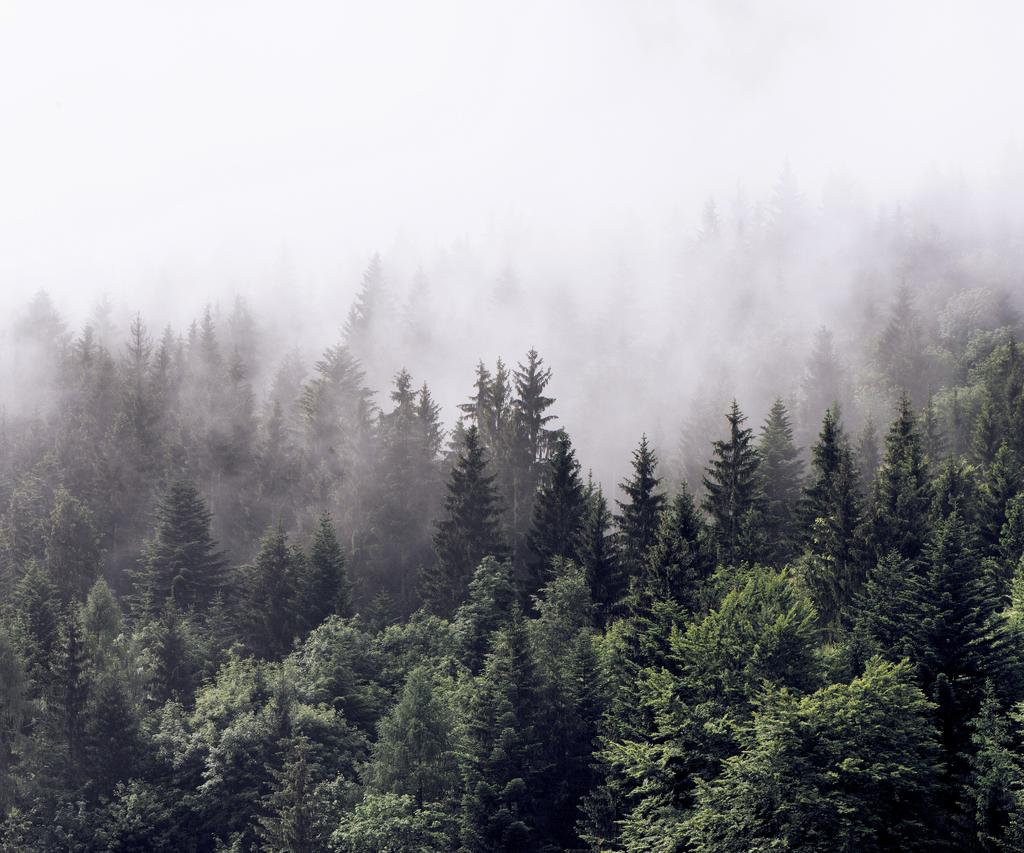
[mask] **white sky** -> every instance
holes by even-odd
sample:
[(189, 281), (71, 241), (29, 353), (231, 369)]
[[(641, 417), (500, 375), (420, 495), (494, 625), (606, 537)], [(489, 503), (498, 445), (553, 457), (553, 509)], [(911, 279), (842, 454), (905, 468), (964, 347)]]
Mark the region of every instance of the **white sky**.
[(897, 195), (935, 167), (988, 177), (1002, 151), (1024, 138), (1024, 4), (1010, 0), (902, 2), (584, 0), (300, 2), (63, 2), (0, 0), (0, 309), (44, 286), (68, 305), (102, 291), (184, 287), (184, 278), (238, 281), (287, 257), (303, 279), (326, 281), (400, 238), (430, 247), (517, 221), (570, 238), (598, 225), (697, 209), (708, 194), (731, 195), (738, 181), (755, 188), (770, 184), (787, 157), (805, 186), (838, 172), (852, 176), (877, 197)]

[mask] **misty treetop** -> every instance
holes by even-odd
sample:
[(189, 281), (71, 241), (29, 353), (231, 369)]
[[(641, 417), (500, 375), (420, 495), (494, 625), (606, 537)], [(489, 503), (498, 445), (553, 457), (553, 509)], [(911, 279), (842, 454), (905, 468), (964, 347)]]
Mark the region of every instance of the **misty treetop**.
[[(965, 309), (966, 286), (937, 302), (894, 287), (888, 304), (870, 305), (857, 348), (844, 349), (828, 329), (808, 328), (805, 371), (764, 377), (766, 394), (750, 410), (718, 389), (677, 426), (678, 448), (638, 429), (613, 481), (602, 482), (554, 395), (583, 381), (530, 349), (519, 359), (465, 364), (465, 394), (450, 424), (432, 391), (429, 359), (395, 370), (389, 388), (375, 389), (401, 327), (380, 255), (370, 261), (341, 336), (312, 361), (274, 348), (243, 301), (227, 317), (209, 307), (183, 329), (151, 327), (137, 314), (120, 334), (98, 322), (72, 332), (44, 293), (27, 305), (11, 339), (37, 378), (40, 405), (7, 409), (0, 423), (0, 842), (2, 850), (387, 851), (865, 851), (1024, 850), (1024, 348), (1020, 321), (1004, 299), (995, 314)], [(725, 225), (709, 207), (699, 240), (713, 245)], [(501, 298), (513, 304), (521, 295), (509, 277)]]

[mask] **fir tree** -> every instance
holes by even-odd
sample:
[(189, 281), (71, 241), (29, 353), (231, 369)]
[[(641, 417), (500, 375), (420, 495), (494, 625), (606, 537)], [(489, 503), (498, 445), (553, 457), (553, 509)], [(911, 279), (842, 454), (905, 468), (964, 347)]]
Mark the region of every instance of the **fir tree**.
[(646, 564), (634, 591), (634, 607), (650, 607), (654, 601), (671, 601), (684, 610), (692, 613), (697, 611), (703, 587), (714, 569), (714, 560), (707, 538), (707, 532), (696, 505), (685, 484), (681, 483), (678, 492), (669, 505), (662, 513), (655, 540), (648, 552)]
[(351, 615), (351, 593), (344, 554), (337, 538), (334, 525), (329, 514), (324, 513), (319, 519), (311, 541), (308, 555), (301, 565), (302, 571), (297, 579), (298, 589), (297, 618), (302, 630), (308, 632), (322, 623), (324, 619), (333, 614), (344, 616)]
[(224, 560), (210, 531), (212, 516), (196, 486), (189, 481), (177, 480), (171, 484), (156, 506), (154, 533), (145, 549), (141, 571), (136, 574), (135, 591), (137, 605), (147, 601), (158, 609), (171, 597), (180, 608), (205, 608), (223, 583)]
[(787, 410), (782, 400), (777, 398), (762, 428), (758, 444), (758, 449), (765, 501), (765, 532), (769, 545), (768, 560), (774, 564), (781, 565), (791, 557), (795, 550), (796, 526), (796, 512), (803, 466), (798, 450), (793, 441), (793, 432)]
[(492, 652), (476, 685), (469, 711), (465, 792), (462, 808), (462, 847), (473, 853), (512, 853), (526, 849), (539, 849), (544, 844), (539, 829), (541, 806), (539, 783), (544, 772), (543, 749), (536, 723), (542, 694), (529, 644), (525, 621), (520, 613), (515, 612), (509, 624), (496, 635)]
[(661, 479), (655, 476), (658, 459), (644, 434), (637, 449), (633, 453), (632, 476), (618, 485), (625, 494), (628, 501), (616, 501), (620, 511), (616, 518), (622, 567), (628, 578), (637, 577), (643, 570), (648, 550), (655, 541), (661, 512), (666, 500), (664, 493), (658, 490)]
[(752, 431), (742, 426), (746, 419), (734, 400), (726, 417), (730, 429), (729, 438), (714, 441), (714, 455), (706, 470), (704, 481), (706, 494), (703, 505), (710, 518), (711, 534), (717, 548), (719, 561), (727, 565), (734, 565), (745, 559), (756, 559), (759, 555), (746, 544), (758, 541), (757, 532), (763, 526), (763, 495), (759, 470), (760, 460), (752, 441)]
[(893, 549), (911, 561), (919, 556), (928, 538), (928, 512), (931, 500), (929, 476), (920, 438), (912, 411), (909, 397), (905, 395), (901, 398), (896, 417), (887, 436), (884, 458), (875, 481), (872, 497), (872, 524), (871, 537), (875, 552), (879, 557)]
[(473, 570), (484, 556), (503, 557), (506, 547), (500, 531), (498, 501), (494, 485), (494, 475), (487, 472), (487, 462), (477, 427), (472, 425), (465, 433), (464, 444), (451, 471), (445, 503), (445, 516), (439, 524), (434, 540), (436, 564), (424, 577), (424, 598), (438, 615), (450, 615), (465, 597)]
[(261, 842), (260, 849), (272, 853), (315, 853), (324, 849), (326, 841), (326, 833), (315, 806), (311, 745), (306, 738), (301, 737), (290, 743), (283, 767), (272, 770), (273, 788), (265, 798), (266, 814), (258, 818), (257, 834)]
[(579, 548), (579, 561), (585, 572), (599, 622), (606, 622), (627, 592), (627, 580), (623, 572), (616, 546), (616, 540), (612, 532), (613, 519), (600, 486), (589, 478), (586, 493), (586, 510), (584, 515)]
[(86, 506), (64, 489), (59, 489), (55, 495), (53, 510), (50, 514), (45, 553), (46, 565), (51, 577), (57, 584), (62, 597), (66, 601), (73, 599), (83, 600), (100, 571), (100, 551), (98, 537), (94, 526), (92, 514)]
[(242, 614), (246, 623), (250, 648), (260, 657), (281, 657), (289, 651), (298, 627), (295, 606), (301, 579), (308, 570), (302, 553), (290, 545), (283, 527), (276, 525), (267, 530), (261, 541), (259, 550), (252, 564), (241, 569), (239, 583), (242, 593), (243, 605)]
[(568, 436), (563, 432), (553, 441), (553, 449), (547, 463), (547, 474), (538, 491), (534, 503), (533, 524), (528, 535), (528, 544), (533, 555), (532, 572), (535, 587), (539, 587), (550, 577), (551, 563), (554, 558), (561, 557), (573, 560), (578, 560), (586, 506), (584, 487), (580, 477), (580, 468)]

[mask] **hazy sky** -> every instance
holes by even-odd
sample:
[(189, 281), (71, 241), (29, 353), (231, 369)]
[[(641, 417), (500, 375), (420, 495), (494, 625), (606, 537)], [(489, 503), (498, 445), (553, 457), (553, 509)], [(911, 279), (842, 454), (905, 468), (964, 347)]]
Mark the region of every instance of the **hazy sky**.
[(522, 222), (573, 241), (616, 222), (694, 212), (709, 193), (731, 194), (739, 181), (757, 190), (771, 182), (787, 157), (807, 187), (844, 173), (878, 196), (895, 196), (934, 168), (987, 177), (999, 155), (1022, 139), (1023, 5), (1017, 2), (855, 2), (716, 0), (697, 2), (558, 0), (387, 2), (60, 2), (0, 0), (0, 287), (8, 303), (45, 286), (70, 308), (104, 290), (123, 297), (133, 288), (212, 288), (220, 281), (238, 284), (285, 257), (300, 279), (327, 285), (399, 239), (429, 248)]

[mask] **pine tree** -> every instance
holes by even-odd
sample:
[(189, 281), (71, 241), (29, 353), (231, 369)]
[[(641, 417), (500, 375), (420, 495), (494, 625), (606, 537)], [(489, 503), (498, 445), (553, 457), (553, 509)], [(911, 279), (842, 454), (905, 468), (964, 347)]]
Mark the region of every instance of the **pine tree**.
[(186, 620), (182, 616), (173, 600), (168, 599), (157, 619), (147, 626), (146, 639), (155, 664), (153, 682), (151, 687), (153, 700), (157, 705), (171, 700), (187, 704), (191, 702), (196, 688), (196, 677), (193, 647)]
[(65, 602), (75, 599), (82, 601), (100, 572), (100, 551), (98, 537), (94, 526), (92, 514), (84, 504), (63, 488), (57, 490), (47, 532), (45, 557), (47, 568), (52, 579), (57, 583), (62, 598)]
[(451, 471), (445, 503), (445, 516), (439, 524), (434, 540), (437, 563), (424, 576), (424, 599), (438, 615), (450, 615), (465, 597), (473, 571), (483, 557), (492, 556), (500, 559), (505, 553), (506, 547), (500, 530), (498, 500), (494, 485), (494, 475), (489, 473), (485, 453), (480, 441), (478, 428), (474, 425), (465, 431), (464, 444)]
[(527, 849), (541, 849), (544, 840), (539, 835), (541, 804), (539, 784), (544, 772), (543, 747), (536, 724), (542, 693), (529, 644), (525, 619), (515, 610), (509, 624), (496, 634), (493, 649), (477, 682), (468, 712), (466, 782), (462, 808), (462, 844), (467, 853), (514, 853)]
[(59, 639), (60, 604), (56, 588), (52, 582), (47, 571), (35, 561), (30, 561), (15, 590), (16, 624), (15, 639), (28, 676), (30, 693), (37, 697), (48, 687), (54, 677)]
[(997, 696), (990, 682), (986, 689), (979, 711), (971, 723), (972, 753), (965, 797), (973, 831), (976, 849), (989, 853), (1013, 849), (1009, 835), (1012, 822), (1021, 815), (1022, 806), (1020, 787), (1024, 772), (1021, 759), (1015, 748), (1007, 720), (1002, 716)]
[(160, 499), (156, 511), (154, 532), (144, 551), (142, 569), (135, 576), (135, 592), (137, 605), (147, 600), (158, 610), (171, 597), (180, 608), (204, 608), (223, 584), (224, 557), (217, 550), (210, 531), (212, 516), (196, 486), (191, 481), (177, 480), (172, 483)]
[(1024, 489), (1024, 474), (1018, 458), (1006, 442), (1001, 443), (990, 464), (984, 470), (983, 480), (980, 495), (980, 515), (982, 542), (987, 554), (994, 554), (998, 546), (1003, 527), (1007, 520), (1007, 511), (1010, 501)]
[(869, 418), (866, 422), (857, 441), (856, 456), (860, 484), (865, 494), (870, 492), (877, 471), (881, 462), (881, 454), (878, 441), (877, 430), (873, 420)]
[(534, 503), (533, 524), (527, 538), (533, 557), (531, 568), (535, 588), (542, 586), (550, 576), (552, 559), (559, 557), (578, 560), (586, 506), (586, 499), (580, 473), (580, 467), (568, 436), (562, 431), (553, 442), (553, 449), (547, 463), (547, 474), (538, 491)]
[(862, 581), (861, 572), (863, 559), (860, 530), (862, 515), (860, 492), (853, 456), (842, 428), (837, 407), (826, 412), (819, 438), (812, 450), (812, 470), (801, 497), (800, 512), (805, 539), (805, 554), (800, 565), (801, 574), (818, 612), (821, 626), (832, 636), (837, 632)]
[(65, 783), (72, 791), (85, 781), (85, 766), (86, 750), (85, 729), (87, 704), (91, 687), (86, 649), (83, 636), (79, 606), (73, 603), (62, 620), (59, 643), (56, 653), (52, 713), (63, 751), (60, 761), (63, 770), (62, 775)]
[(331, 517), (325, 513), (319, 519), (311, 541), (308, 555), (301, 565), (303, 570), (298, 578), (297, 619), (302, 631), (309, 632), (334, 613), (343, 616), (351, 615), (351, 591), (344, 554), (338, 541)]
[(486, 556), (475, 570), (469, 586), (467, 599), (458, 608), (454, 617), (455, 636), (459, 645), (460, 659), (474, 674), (478, 672), (490, 648), (492, 635), (506, 623), (518, 598), (511, 565)]
[(726, 417), (730, 430), (729, 438), (714, 441), (714, 455), (706, 470), (704, 481), (706, 494), (703, 505), (710, 518), (711, 534), (717, 548), (719, 561), (726, 565), (734, 565), (746, 559), (757, 559), (760, 555), (746, 543), (757, 542), (757, 532), (763, 526), (763, 495), (759, 469), (760, 460), (752, 441), (752, 430), (742, 426), (746, 419), (734, 400)]
[(325, 831), (315, 806), (312, 750), (309, 741), (300, 736), (289, 745), (283, 768), (271, 770), (273, 785), (271, 792), (264, 799), (266, 814), (258, 818), (257, 835), (261, 841), (260, 849), (269, 853), (315, 853), (324, 849), (327, 840)]
[(1009, 680), (1010, 660), (1004, 623), (1000, 617), (1001, 599), (980, 570), (976, 532), (966, 524), (957, 510), (937, 526), (926, 552), (927, 565), (921, 614), (921, 645), (914, 658), (920, 667), (922, 682), (928, 686), (935, 685), (940, 677), (944, 678), (949, 690), (940, 700), (940, 714), (944, 721), (944, 741), (950, 753), (962, 753), (969, 745), (968, 721), (980, 707), (986, 680), (990, 679), (1007, 690), (1013, 690)]
[(266, 531), (260, 543), (259, 551), (250, 566), (241, 567), (239, 580), (243, 602), (242, 614), (246, 622), (249, 647), (260, 657), (269, 658), (281, 657), (289, 651), (298, 629), (297, 620), (302, 617), (295, 607), (301, 579), (307, 570), (302, 553), (289, 544), (287, 535), (281, 525), (275, 525)]
[(803, 382), (803, 388), (806, 404), (804, 423), (811, 427), (828, 409), (844, 401), (844, 379), (842, 367), (834, 345), (833, 333), (826, 327), (822, 326), (815, 334), (812, 350), (808, 360)]
[(628, 501), (616, 501), (620, 511), (616, 518), (622, 567), (627, 577), (637, 577), (643, 570), (649, 548), (653, 545), (656, 537), (661, 513), (666, 499), (664, 493), (658, 490), (661, 479), (655, 476), (658, 460), (654, 450), (649, 446), (647, 436), (643, 435), (637, 449), (633, 453), (632, 476), (618, 485), (625, 494)]
[(773, 564), (782, 565), (795, 553), (796, 523), (796, 513), (803, 467), (798, 450), (793, 441), (793, 432), (786, 407), (781, 399), (776, 399), (762, 429), (758, 444), (758, 449), (765, 500), (765, 532), (769, 545), (768, 558)]
[(411, 670), (395, 704), (379, 725), (379, 736), (373, 747), (373, 755), (366, 774), (368, 783), (375, 791), (412, 796), (419, 808), (426, 803), (444, 801), (451, 795), (457, 783), (458, 766), (456, 752), (456, 715), (444, 688), (426, 666), (420, 664)]
[(586, 489), (586, 510), (584, 515), (579, 548), (579, 561), (585, 573), (595, 607), (598, 620), (602, 624), (609, 619), (627, 592), (627, 580), (622, 569), (612, 529), (614, 520), (600, 486), (589, 479)]
[(703, 586), (714, 570), (714, 558), (707, 540), (707, 531), (694, 501), (685, 484), (681, 483), (678, 492), (670, 504), (662, 513), (655, 540), (648, 552), (646, 564), (636, 586), (633, 598), (634, 609), (648, 607), (655, 601), (668, 601), (691, 613), (698, 611)]
[(908, 395), (901, 398), (896, 417), (886, 439), (885, 455), (877, 476), (872, 495), (872, 525), (871, 538), (875, 553), (879, 557), (893, 549), (911, 561), (919, 556), (928, 538), (928, 519), (931, 496), (927, 466)]

